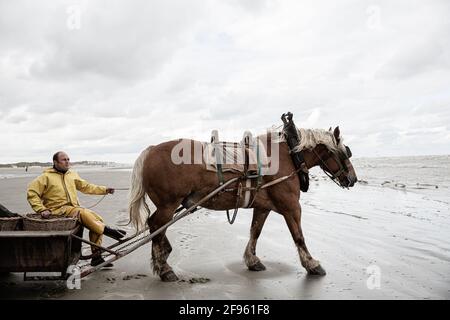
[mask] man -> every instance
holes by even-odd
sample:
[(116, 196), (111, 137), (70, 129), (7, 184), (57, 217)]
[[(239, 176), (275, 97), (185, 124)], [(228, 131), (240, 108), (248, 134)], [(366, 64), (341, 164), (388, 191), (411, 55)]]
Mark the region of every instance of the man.
[[(27, 198), (32, 208), (35, 212), (40, 213), (43, 218), (48, 218), (50, 214), (59, 215), (67, 217), (78, 217), (81, 224), (89, 230), (89, 240), (101, 246), (103, 234), (118, 240), (122, 239), (126, 234), (125, 230), (115, 229), (105, 225), (101, 216), (91, 210), (80, 207), (77, 195), (77, 190), (87, 194), (103, 195), (114, 193), (114, 189), (103, 186), (99, 186), (92, 184), (81, 178), (75, 171), (69, 170), (70, 164), (70, 160), (68, 156), (65, 152), (59, 151), (53, 155), (53, 168), (47, 169), (38, 177), (29, 184), (27, 192)], [(101, 257), (101, 253), (98, 248), (92, 246), (93, 257), (91, 261), (92, 266), (98, 265), (106, 261)], [(113, 265), (108, 263), (107, 268)]]

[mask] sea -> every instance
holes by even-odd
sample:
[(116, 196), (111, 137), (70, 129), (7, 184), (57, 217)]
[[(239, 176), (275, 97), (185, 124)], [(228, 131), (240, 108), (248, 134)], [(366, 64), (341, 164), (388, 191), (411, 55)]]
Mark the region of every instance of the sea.
[[(357, 174), (360, 185), (365, 185), (373, 187), (388, 188), (413, 192), (442, 197), (446, 198), (450, 198), (450, 155), (428, 156), (389, 157), (367, 158), (359, 158), (351, 159)], [(44, 169), (40, 167), (29, 167), (26, 171), (25, 168), (0, 168), (0, 179), (7, 179), (27, 177), (31, 178), (40, 175)], [(73, 168), (78, 172), (107, 171), (132, 171), (132, 165), (121, 165), (119, 166), (82, 166)], [(311, 172), (313, 178), (328, 179), (319, 168), (314, 168)]]

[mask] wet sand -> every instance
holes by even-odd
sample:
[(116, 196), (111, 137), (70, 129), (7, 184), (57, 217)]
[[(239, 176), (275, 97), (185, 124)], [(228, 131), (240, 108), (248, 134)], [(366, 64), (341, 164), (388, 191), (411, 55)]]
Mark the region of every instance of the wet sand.
[[(242, 258), (249, 235), (251, 210), (240, 209), (235, 225), (228, 225), (225, 212), (201, 210), (171, 226), (167, 233), (174, 249), (168, 261), (182, 281), (164, 284), (150, 270), (150, 243), (116, 262), (113, 269), (99, 271), (82, 280), (80, 290), (67, 289), (64, 282), (24, 282), (21, 274), (0, 275), (0, 298), (5, 299), (242, 299), (450, 299), (450, 234), (449, 203), (441, 198), (405, 190), (362, 183), (349, 190), (343, 190), (319, 176), (312, 182), (310, 191), (301, 197), (303, 231), (310, 251), (328, 272), (325, 277), (308, 276), (300, 264), (297, 252), (284, 220), (275, 212), (269, 216), (257, 246), (257, 253), (268, 270), (261, 272), (252, 272), (247, 270)], [(26, 177), (0, 179), (0, 202), (12, 211), (23, 213), (30, 211), (25, 194), (26, 185), (32, 178), (32, 172)], [(101, 214), (109, 225), (126, 222), (127, 191), (118, 191), (112, 196), (106, 197), (94, 210)], [(91, 182), (116, 187), (128, 187), (130, 172), (121, 170), (91, 170), (79, 174)], [(80, 195), (83, 205), (88, 206), (95, 204), (100, 197)], [(380, 270), (379, 277), (372, 273)]]

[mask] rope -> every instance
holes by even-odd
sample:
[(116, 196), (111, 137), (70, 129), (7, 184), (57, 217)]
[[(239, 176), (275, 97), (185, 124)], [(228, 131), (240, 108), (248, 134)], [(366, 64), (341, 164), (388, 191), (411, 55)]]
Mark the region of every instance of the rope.
[[(90, 209), (96, 206), (102, 201), (104, 200), (104, 199), (107, 195), (106, 193), (105, 195), (93, 205), (88, 207), (86, 207), (86, 209)], [(129, 188), (113, 188), (111, 189), (118, 190), (129, 190)]]
[(103, 197), (93, 205), (88, 207), (86, 207), (86, 209), (90, 209), (98, 205), (106, 196), (106, 195), (107, 194), (103, 195)]

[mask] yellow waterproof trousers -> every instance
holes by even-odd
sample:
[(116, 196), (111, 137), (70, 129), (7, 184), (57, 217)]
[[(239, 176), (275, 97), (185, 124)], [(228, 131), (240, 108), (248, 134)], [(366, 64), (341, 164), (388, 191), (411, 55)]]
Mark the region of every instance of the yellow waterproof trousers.
[[(93, 211), (85, 208), (79, 207), (68, 206), (64, 206), (56, 210), (51, 213), (68, 217), (78, 217), (81, 224), (89, 230), (89, 237), (90, 241), (98, 245), (101, 245), (105, 225), (101, 216), (97, 214)], [(92, 246), (91, 250), (93, 254), (98, 249)]]

